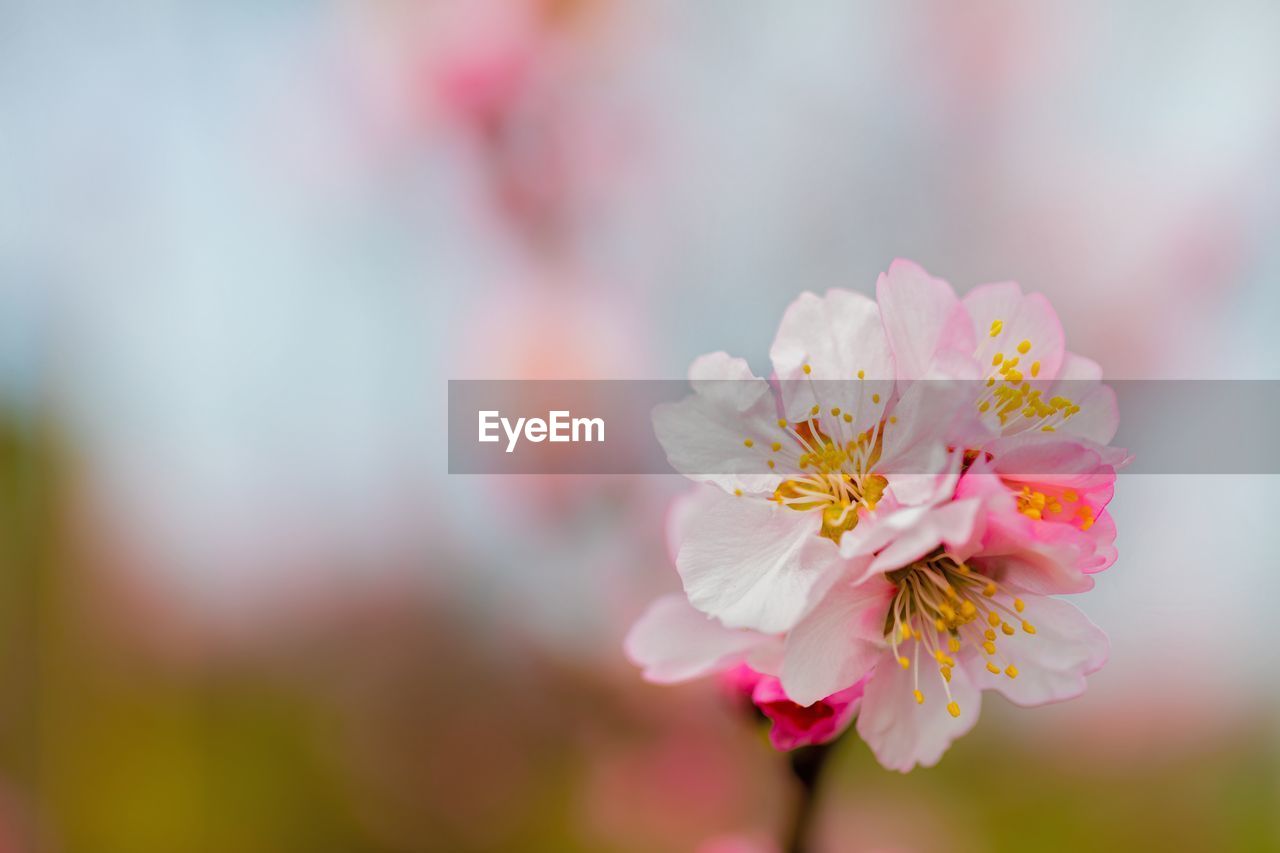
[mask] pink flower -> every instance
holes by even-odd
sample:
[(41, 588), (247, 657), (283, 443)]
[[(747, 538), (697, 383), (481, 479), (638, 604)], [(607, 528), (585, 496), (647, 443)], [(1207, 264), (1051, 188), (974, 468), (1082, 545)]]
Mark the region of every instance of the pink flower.
[(829, 738), (857, 713), (857, 730), (884, 766), (903, 771), (937, 762), (952, 741), (976, 724), (983, 690), (996, 690), (1018, 705), (1036, 705), (1075, 697), (1107, 657), (1107, 638), (1077, 609), (1050, 596), (1091, 589), (1094, 574), (1113, 564), (1115, 526), (1106, 510), (1125, 452), (1107, 446), (1117, 426), (1115, 399), (1095, 364), (1065, 350), (1061, 325), (1047, 300), (1011, 284), (985, 285), (959, 300), (948, 284), (900, 260), (877, 283), (878, 304), (851, 293), (803, 294), (787, 311), (772, 350), (776, 383), (754, 377), (743, 362), (718, 353), (698, 360), (691, 371), (695, 396), (655, 411), (655, 427), (673, 465), (692, 479), (711, 484), (683, 503), (671, 531), (686, 595), (659, 600), (628, 636), (627, 651), (651, 680), (666, 682), (729, 670), (774, 722), (772, 737), (778, 748)]

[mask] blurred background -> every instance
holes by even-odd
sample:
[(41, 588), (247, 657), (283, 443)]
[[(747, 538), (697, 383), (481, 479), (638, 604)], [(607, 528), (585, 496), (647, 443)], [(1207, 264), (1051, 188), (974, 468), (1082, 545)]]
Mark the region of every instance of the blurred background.
[[(739, 3), (728, 0), (335, 0), (215, 3), (0, 2), (0, 851), (664, 851), (749, 849), (776, 836), (792, 803), (785, 762), (713, 684), (649, 687), (621, 656), (620, 639), (652, 595), (679, 587), (663, 541), (665, 505), (686, 486), (676, 478), (448, 477), (445, 468), (446, 378), (679, 378), (696, 354), (726, 348), (762, 369), (781, 311), (801, 290), (839, 286), (868, 292), (894, 256), (912, 257), (959, 288), (1007, 278), (1051, 296), (1072, 345), (1118, 378), (1280, 378), (1280, 6), (1268, 3)], [(843, 743), (823, 792), (818, 836), (828, 850), (1280, 849), (1280, 646), (1272, 630), (1280, 589), (1274, 477), (1126, 476), (1113, 503), (1122, 557), (1082, 604), (1113, 637), (1113, 658), (1078, 701), (1027, 712), (992, 697), (977, 728), (933, 770), (889, 774), (856, 739)], [(1231, 441), (1231, 412), (1204, 442)]]

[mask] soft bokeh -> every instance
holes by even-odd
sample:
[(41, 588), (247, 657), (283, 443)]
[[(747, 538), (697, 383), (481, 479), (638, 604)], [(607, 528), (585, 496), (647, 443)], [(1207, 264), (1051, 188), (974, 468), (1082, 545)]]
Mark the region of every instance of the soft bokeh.
[[(0, 8), (0, 851), (385, 851), (770, 849), (795, 795), (758, 725), (713, 685), (647, 686), (621, 656), (621, 635), (651, 596), (678, 587), (662, 534), (678, 478), (449, 477), (444, 434), (446, 378), (678, 378), (696, 354), (725, 348), (761, 367), (782, 309), (803, 289), (869, 289), (894, 256), (912, 257), (959, 288), (1007, 278), (1051, 296), (1075, 350), (1097, 358), (1113, 378), (1280, 378), (1280, 52), (1280, 7), (1262, 3), (744, 3), (616, 0), (125, 4), (49, 0)], [(1280, 592), (1272, 477), (1122, 476), (1113, 505), (1122, 556), (1083, 605), (1113, 637), (1113, 657), (1083, 698), (1058, 707), (1020, 711), (996, 700), (938, 769), (891, 775), (852, 739), (840, 747), (822, 792), (818, 840), (829, 850), (1280, 849), (1280, 648), (1270, 630)]]

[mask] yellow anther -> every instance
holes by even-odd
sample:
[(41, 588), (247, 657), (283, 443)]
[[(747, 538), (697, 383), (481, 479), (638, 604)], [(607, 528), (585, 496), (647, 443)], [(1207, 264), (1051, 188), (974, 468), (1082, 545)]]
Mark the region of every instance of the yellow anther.
[(781, 418), (777, 421), (779, 428), (786, 428), (788, 423), (785, 418)]
[(1018, 674), (1017, 668), (1013, 665), (1009, 665), (1005, 670), (1005, 674), (1010, 678), (1016, 678)]
[(811, 415), (815, 416), (820, 413), (820, 406), (815, 404), (811, 410)]
[(989, 377), (986, 383), (986, 387), (993, 387), (995, 384), (995, 377)]
[(1034, 361), (1032, 365), (1030, 370), (1032, 377), (1037, 377), (1040, 371), (1041, 363), (1038, 361)]
[(780, 450), (782, 446), (780, 442), (775, 441), (771, 445), (771, 451), (776, 452)]
[(916, 703), (922, 705), (924, 702), (924, 696), (922, 692), (916, 689), (913, 694), (915, 699)]
[(985, 586), (983, 590), (983, 595), (987, 597), (992, 597), (996, 594), (997, 588), (994, 582), (989, 581)]
[(999, 626), (1001, 622), (999, 615), (995, 611), (991, 611), (988, 616), (988, 622), (993, 628)]
[(947, 705), (947, 709), (951, 716), (958, 718), (960, 714), (960, 709), (959, 704), (953, 701)]
[(734, 495), (737, 496), (742, 496), (743, 493), (741, 489), (735, 489), (734, 491)]
[(986, 653), (993, 656), (996, 652), (996, 647), (993, 642), (989, 640), (983, 643), (983, 648)]
[(1027, 633), (1034, 635), (1036, 632), (1035, 626), (1024, 619), (1021, 624), (1022, 629)]
[(999, 667), (995, 664), (991, 662), (987, 662), (986, 669), (993, 674), (999, 675), (1001, 671)]
[(838, 407), (834, 407), (830, 410), (831, 416), (836, 417), (840, 416), (842, 410)]
[(948, 646), (950, 652), (957, 653), (961, 650), (961, 643), (957, 638), (953, 637), (949, 639)]
[(959, 574), (964, 575), (969, 575), (971, 570), (966, 564), (960, 563), (956, 565), (956, 570)]
[(934, 651), (933, 655), (937, 661), (941, 664), (945, 663), (948, 659), (947, 654), (940, 649)]
[(1020, 354), (1024, 354), (1028, 353), (1031, 348), (1031, 342), (1028, 340), (1024, 340), (1019, 343), (1017, 349)]
[(1013, 626), (1006, 622), (1001, 624), (1001, 628), (1002, 632), (1006, 635), (1012, 635), (1016, 632)]
[(950, 682), (951, 678), (952, 670), (950, 666), (945, 665), (940, 667), (939, 671), (945, 681)]
[(745, 447), (749, 448), (753, 447), (754, 443), (752, 439), (748, 438), (743, 441)]
[(982, 401), (978, 407), (979, 411), (984, 412), (988, 411), (990, 407), (990, 401)]
[(865, 372), (861, 369), (857, 371), (857, 378), (861, 380), (865, 378)]
[(775, 464), (774, 460), (771, 459), (767, 461), (767, 465), (770, 469), (774, 469), (775, 468)]
[(912, 630), (908, 624), (904, 623), (900, 627), (901, 633), (904, 640), (911, 638), (913, 634)]
[(1063, 493), (1063, 499), (1069, 502), (1077, 502), (1079, 498), (1078, 494), (1072, 490), (1065, 490)]
[(992, 361), (992, 365), (996, 366), (1000, 365), (1003, 360), (1003, 354), (998, 352), (994, 356)]
[(946, 630), (946, 625), (945, 621), (941, 618), (936, 618), (934, 623), (937, 630), (940, 631)]
[(977, 608), (973, 603), (967, 599), (961, 603), (960, 612), (963, 617), (971, 619), (977, 614)]
[(847, 423), (852, 423), (854, 417), (849, 413), (843, 413), (843, 420)]
[(905, 656), (901, 656), (898, 658), (898, 662), (903, 669), (908, 669), (910, 665), (910, 660)]
[(1003, 328), (1003, 322), (999, 319), (994, 319), (990, 327), (990, 337), (997, 337), (1001, 332)]
[(880, 401), (880, 396), (878, 393), (872, 395), (872, 399), (873, 403), (879, 403)]
[(890, 424), (896, 424), (898, 420), (896, 416), (890, 416), (888, 420)]
[(809, 375), (811, 372), (811, 366), (808, 364), (803, 364), (802, 369), (804, 374)]
[(942, 617), (949, 621), (953, 621), (956, 617), (956, 612), (950, 604), (944, 602), (939, 605), (938, 610)]
[(1022, 613), (1025, 607), (1025, 602), (1019, 598), (1015, 598), (1013, 603), (1016, 611), (1019, 613)]
[(990, 641), (996, 641), (997, 636), (994, 630), (990, 629), (985, 629), (984, 634), (985, 638)]

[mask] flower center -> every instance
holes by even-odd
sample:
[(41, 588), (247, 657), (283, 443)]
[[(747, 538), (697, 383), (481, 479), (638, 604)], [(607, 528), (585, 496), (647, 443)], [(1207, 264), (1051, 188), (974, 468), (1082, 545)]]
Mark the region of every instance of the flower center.
[[(880, 437), (883, 429), (871, 428), (847, 440), (842, 435), (830, 436), (812, 419), (783, 426), (793, 438), (799, 454), (794, 466), (794, 475), (780, 483), (774, 492), (772, 499), (797, 511), (821, 510), (822, 524), (819, 535), (838, 543), (843, 533), (854, 528), (858, 521), (858, 507), (863, 506), (872, 512), (883, 495), (888, 480), (870, 470), (880, 456)], [(836, 425), (841, 424), (839, 409), (832, 409)], [(780, 426), (787, 423), (780, 419)]]
[(947, 710), (953, 716), (959, 716), (960, 708), (952, 697), (949, 685), (957, 657), (967, 646), (979, 651), (985, 659), (988, 672), (1016, 678), (1018, 669), (1002, 652), (998, 645), (1001, 636), (1013, 636), (1016, 632), (1015, 624), (1028, 634), (1035, 634), (1035, 627), (1021, 616), (1026, 604), (1019, 598), (1010, 596), (997, 582), (947, 555), (938, 552), (907, 567), (888, 573), (887, 577), (898, 588), (885, 620), (884, 633), (900, 666), (914, 671), (914, 699), (919, 704), (926, 702), (920, 681), (920, 661), (922, 652), (937, 665), (942, 688), (947, 698)]

